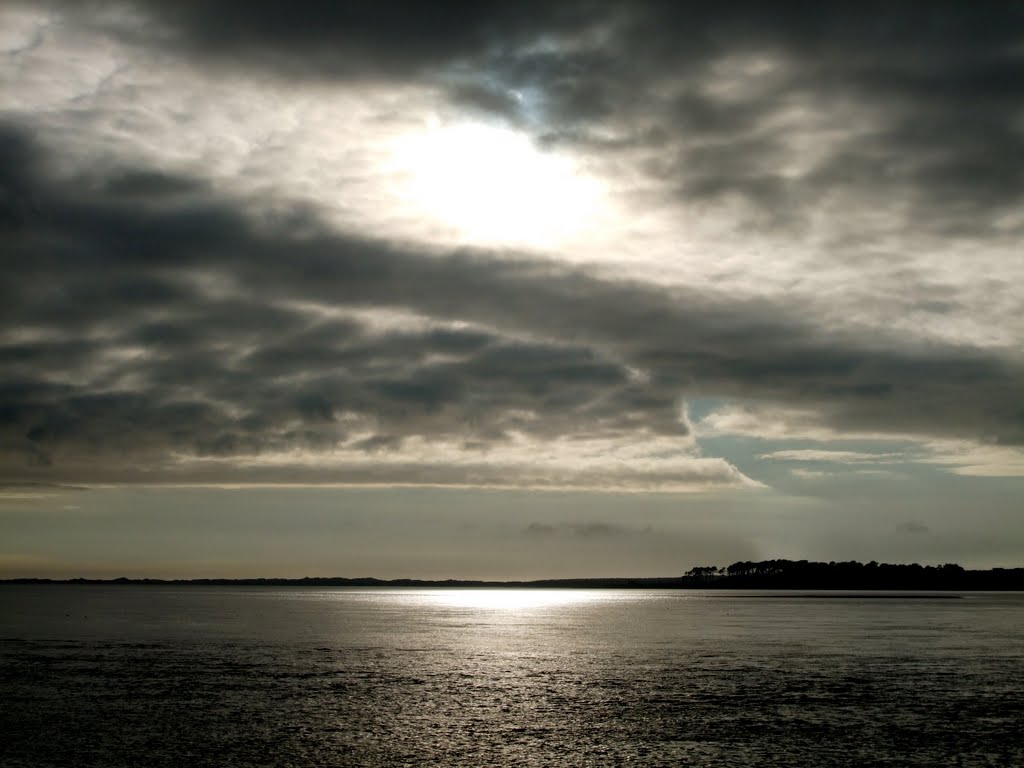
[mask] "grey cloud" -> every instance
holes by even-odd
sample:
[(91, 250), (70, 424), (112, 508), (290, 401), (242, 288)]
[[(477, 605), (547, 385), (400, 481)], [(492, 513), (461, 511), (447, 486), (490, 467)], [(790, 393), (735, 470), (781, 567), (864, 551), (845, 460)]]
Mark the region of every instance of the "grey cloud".
[(375, 435), (373, 436), (356, 442), (354, 447), (367, 452), (382, 451), (397, 448), (401, 445), (401, 438), (385, 435)]
[(72, 485), (59, 483), (45, 482), (23, 481), (12, 482), (4, 481), (0, 481), (0, 494), (7, 492), (43, 492), (50, 491), (73, 492), (78, 492), (91, 490), (91, 487), (86, 485)]
[(527, 536), (534, 537), (550, 537), (567, 536), (584, 539), (602, 539), (613, 538), (643, 534), (649, 534), (653, 531), (649, 526), (641, 529), (604, 522), (570, 522), (555, 524), (532, 522), (523, 529), (522, 533)]
[(885, 462), (890, 462), (905, 459), (904, 454), (891, 452), (881, 453), (811, 449), (793, 449), (789, 450), (781, 450), (757, 456), (762, 459), (785, 461), (821, 462), (847, 464)]
[[(678, 194), (687, 201), (745, 199), (752, 207), (750, 227), (797, 227), (825, 196), (841, 195), (847, 208), (871, 210), (882, 200), (900, 201), (908, 225), (942, 234), (988, 233), (993, 218), (1014, 208), (1024, 192), (1024, 164), (1005, 161), (1024, 154), (1020, 107), (1024, 91), (1024, 12), (1017, 4), (991, 3), (981, 8), (942, 2), (923, 4), (849, 3), (739, 4), (650, 3), (604, 6), (605, 34), (596, 45), (509, 52), (490, 58), (490, 65), (512, 88), (532, 87), (547, 105), (548, 128), (554, 138), (572, 142), (591, 136), (604, 153), (615, 149), (602, 138), (608, 125), (627, 138), (624, 147), (656, 149), (657, 175), (677, 179)], [(830, 146), (811, 166), (795, 174), (792, 163), (807, 164), (808, 150), (790, 150), (792, 140), (829, 135)], [(745, 57), (762, 58), (769, 70), (751, 73), (729, 65)], [(734, 87), (728, 95), (713, 90), (716, 83)]]
[[(12, 129), (0, 135), (0, 151), (11, 160), (0, 177), (9, 209), (2, 237), (3, 307), (0, 317), (0, 422), (8, 477), (48, 463), (54, 473), (86, 456), (119, 462), (125, 476), (145, 479), (147, 461), (166, 468), (174, 455), (221, 457), (293, 450), (324, 450), (375, 435), (358, 447), (381, 450), (414, 436), (493, 446), (515, 432), (542, 438), (686, 436), (680, 398), (705, 395), (750, 398), (817, 408), (836, 427), (995, 439), (1024, 444), (1024, 417), (1018, 401), (1024, 378), (1019, 363), (992, 353), (948, 345), (908, 345), (895, 336), (828, 333), (792, 307), (765, 300), (737, 302), (711, 293), (610, 281), (577, 269), (467, 250), (426, 257), (411, 248), (321, 228), (311, 233), (308, 216), (297, 233), (254, 226), (241, 212), (188, 178), (152, 180), (145, 170), (112, 170), (111, 179), (145, 179), (127, 199), (117, 183), (85, 185), (48, 178), (23, 135)], [(425, 317), (416, 330), (379, 329), (358, 318), (369, 307)], [(26, 215), (16, 204), (21, 195), (38, 202)], [(402, 472), (382, 467), (377, 473), (394, 481)], [(340, 318), (309, 306), (355, 313)], [(355, 430), (345, 414), (365, 420)]]
[(190, 179), (159, 172), (135, 171), (101, 177), (98, 181), (100, 191), (113, 199), (122, 198), (132, 201), (145, 200), (159, 201), (164, 199), (184, 196), (207, 191), (207, 185), (197, 179)]
[(525, 122), (521, 102), (510, 89), (489, 83), (465, 82), (451, 85), (450, 96), (451, 100), (470, 112), (477, 112), (487, 116), (500, 116), (512, 123), (521, 124)]
[[(419, 82), (446, 89), (453, 103), (492, 114), (532, 130), (537, 140), (601, 148), (603, 154), (640, 149), (651, 152), (650, 174), (663, 178), (682, 200), (696, 204), (744, 201), (748, 210), (732, 213), (740, 227), (800, 234), (824, 200), (865, 215), (888, 204), (899, 225), (938, 235), (989, 234), (995, 221), (1015, 209), (1024, 192), (1024, 164), (1005, 160), (1024, 155), (1020, 107), (1024, 94), (1024, 10), (1016, 3), (791, 3), (787, 4), (569, 1), (557, 3), (451, 2), (293, 2), (253, 0), (242, 13), (228, 0), (139, 3), (153, 18), (140, 28), (108, 29), (146, 47), (159, 46), (230, 69), (263, 71), (286, 78), (383, 79)], [(83, 23), (99, 23), (72, 3), (57, 3)], [(744, 58), (767, 62), (767, 71), (744, 69)], [(528, 109), (511, 95), (528, 93)]]
[(366, 452), (366, 461), (359, 463), (344, 460), (263, 464), (256, 462), (239, 462), (231, 458), (236, 447), (223, 438), (201, 440), (186, 462), (178, 462), (140, 447), (131, 452), (112, 450), (90, 456), (74, 455), (69, 451), (58, 461), (46, 466), (8, 462), (5, 454), (3, 472), (30, 481), (58, 476), (67, 482), (93, 487), (111, 485), (202, 486), (260, 486), (301, 487), (305, 486), (382, 487), (402, 486), (566, 491), (571, 490), (660, 493), (677, 493), (695, 489), (751, 487), (749, 479), (722, 459), (701, 467), (683, 463), (678, 469), (662, 472), (625, 469), (550, 468), (485, 461), (446, 462), (445, 457), (387, 461), (388, 451), (356, 447)]
[(315, 0), (298, 5), (280, 0), (257, 0), (247, 5), (244, 14), (229, 0), (188, 0), (178, 3), (142, 2), (160, 22), (160, 29), (121, 30), (121, 34), (152, 44), (168, 45), (228, 67), (261, 67), (273, 73), (290, 76), (363, 78), (406, 77), (427, 74), (456, 63), (472, 62), (486, 52), (532, 43), (539, 33), (575, 29), (586, 23), (588, 4), (555, 5), (539, 2), (507, 3), (490, 0), (455, 0), (426, 4), (404, 0), (358, 0), (342, 3)]
[[(44, 214), (7, 231), (4, 264), (19, 280), (11, 284), (4, 346), (3, 423), (12, 451), (34, 464), (66, 463), (84, 451), (148, 462), (175, 452), (209, 457), (334, 447), (353, 438), (340, 416), (356, 413), (378, 434), (351, 443), (356, 450), (386, 450), (412, 435), (500, 441), (508, 430), (537, 434), (620, 434), (644, 428), (664, 432), (660, 419), (617, 413), (618, 399), (632, 400), (630, 377), (621, 362), (579, 345), (505, 338), (502, 332), (445, 328), (379, 331), (353, 319), (326, 318), (289, 306), (289, 302), (316, 300), (326, 307), (434, 309), (416, 300), (426, 290), (458, 292), (463, 256), (433, 264), (376, 242), (323, 235), (314, 242), (239, 233), (247, 224), (215, 201), (194, 196), (168, 205), (164, 189), (197, 190), (199, 185), (159, 183), (153, 193), (160, 206), (144, 195), (153, 185), (136, 185), (133, 208), (115, 185), (50, 187), (42, 177), (25, 186), (33, 174), (29, 150), (8, 176), (43, 197)], [(283, 276), (272, 263), (285, 255), (294, 260)], [(210, 291), (206, 283), (220, 279), (235, 289)], [(325, 281), (335, 287), (326, 294), (310, 288)], [(115, 174), (115, 178), (150, 178), (144, 174)], [(205, 256), (201, 266), (190, 259), (197, 252)], [(25, 143), (11, 132), (7, 143)], [(28, 328), (29, 341), (16, 340)]]
[(903, 533), (915, 535), (925, 535), (931, 532), (930, 531), (929, 527), (920, 521), (912, 520), (901, 523), (897, 526), (897, 530)]

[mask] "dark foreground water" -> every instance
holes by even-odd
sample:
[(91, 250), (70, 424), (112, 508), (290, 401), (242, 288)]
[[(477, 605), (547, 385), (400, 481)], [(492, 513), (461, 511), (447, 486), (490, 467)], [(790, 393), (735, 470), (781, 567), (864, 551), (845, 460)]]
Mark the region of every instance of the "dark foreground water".
[(270, 589), (191, 587), (0, 586), (0, 766), (602, 766), (606, 765), (809, 766), (1024, 766), (1024, 596), (1020, 594), (968, 594), (952, 600), (844, 598), (699, 592)]

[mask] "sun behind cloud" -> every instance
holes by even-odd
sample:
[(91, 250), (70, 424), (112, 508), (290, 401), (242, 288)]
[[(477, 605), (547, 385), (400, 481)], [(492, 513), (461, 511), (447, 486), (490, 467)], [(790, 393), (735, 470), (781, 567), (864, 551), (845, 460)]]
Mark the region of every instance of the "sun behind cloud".
[(600, 182), (582, 172), (570, 158), (540, 150), (525, 133), (476, 121), (442, 124), (435, 120), (424, 132), (398, 139), (394, 150), (397, 174), (402, 178), (400, 196), (421, 215), (448, 228), (462, 241), (482, 245), (512, 245), (544, 248), (558, 245), (598, 219), (604, 198)]

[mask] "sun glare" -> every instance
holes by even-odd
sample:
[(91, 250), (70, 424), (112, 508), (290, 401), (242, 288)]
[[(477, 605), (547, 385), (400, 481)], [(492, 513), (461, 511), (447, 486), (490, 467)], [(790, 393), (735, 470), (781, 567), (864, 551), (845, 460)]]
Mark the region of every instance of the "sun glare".
[(569, 158), (539, 150), (525, 133), (475, 122), (428, 128), (424, 133), (401, 140), (397, 146), (396, 157), (400, 175), (404, 178), (402, 197), (421, 214), (451, 229), (456, 236), (468, 242), (493, 245), (507, 244), (550, 247), (577, 233), (597, 216), (601, 194), (599, 182), (581, 172)]

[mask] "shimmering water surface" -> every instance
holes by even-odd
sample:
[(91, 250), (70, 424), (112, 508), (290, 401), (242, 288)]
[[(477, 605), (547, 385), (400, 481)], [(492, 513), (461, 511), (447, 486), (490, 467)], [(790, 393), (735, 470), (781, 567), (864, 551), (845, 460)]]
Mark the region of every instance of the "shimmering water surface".
[(217, 587), (0, 586), (0, 766), (512, 766), (697, 765), (720, 766), (1024, 765), (1024, 594), (964, 594), (955, 599), (878, 598), (681, 591), (360, 590)]

